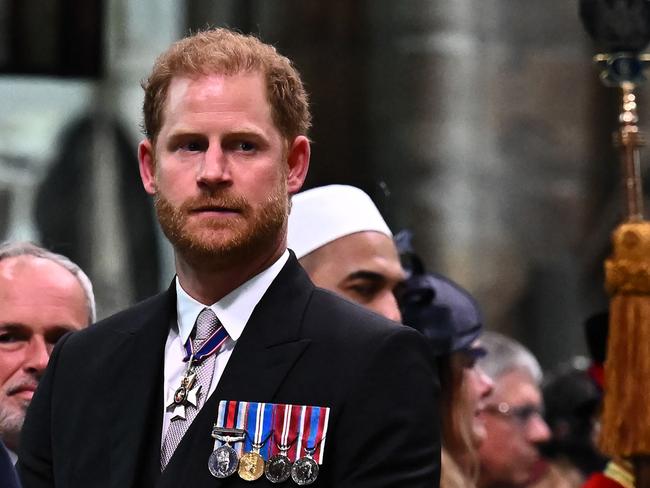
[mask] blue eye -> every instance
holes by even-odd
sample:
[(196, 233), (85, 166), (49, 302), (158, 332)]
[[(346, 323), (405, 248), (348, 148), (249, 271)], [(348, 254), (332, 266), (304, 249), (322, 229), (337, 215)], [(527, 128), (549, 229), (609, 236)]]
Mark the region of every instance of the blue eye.
[(182, 146), (183, 149), (187, 151), (194, 152), (201, 151), (203, 147), (203, 144), (199, 143), (201, 142), (190, 142)]
[(240, 142), (239, 145), (239, 147), (242, 151), (247, 152), (253, 151), (255, 149), (255, 145), (249, 142)]

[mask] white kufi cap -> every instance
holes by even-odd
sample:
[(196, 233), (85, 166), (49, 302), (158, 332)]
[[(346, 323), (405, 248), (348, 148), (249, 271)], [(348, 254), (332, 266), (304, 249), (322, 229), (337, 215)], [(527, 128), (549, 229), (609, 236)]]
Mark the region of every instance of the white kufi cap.
[(344, 185), (329, 185), (308, 190), (293, 196), (288, 226), (288, 247), (293, 250), (299, 259), (326, 244), (344, 236), (363, 231), (375, 231), (386, 235), (392, 239), (392, 234), (381, 214), (368, 195), (360, 189), (352, 186)]

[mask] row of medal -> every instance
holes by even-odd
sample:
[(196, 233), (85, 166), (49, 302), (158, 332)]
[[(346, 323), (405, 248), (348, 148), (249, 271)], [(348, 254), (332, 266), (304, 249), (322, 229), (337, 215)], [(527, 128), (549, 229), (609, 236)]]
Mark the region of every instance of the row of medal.
[(236, 473), (244, 480), (253, 481), (265, 476), (271, 483), (281, 483), (291, 478), (295, 483), (301, 486), (312, 484), (318, 478), (319, 468), (323, 461), (324, 446), (329, 418), (329, 408), (322, 407), (222, 400), (219, 404), (218, 417), (213, 427), (212, 436), (215, 440), (214, 449), (208, 460), (208, 467), (211, 474), (218, 478), (226, 478)]

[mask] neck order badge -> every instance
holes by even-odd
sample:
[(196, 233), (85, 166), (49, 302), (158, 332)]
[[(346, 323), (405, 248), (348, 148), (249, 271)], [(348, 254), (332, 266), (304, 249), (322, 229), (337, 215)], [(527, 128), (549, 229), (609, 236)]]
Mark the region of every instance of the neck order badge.
[(228, 336), (227, 332), (211, 309), (205, 307), (198, 315), (196, 322), (194, 339), (188, 338), (184, 346), (186, 353), (184, 361), (188, 362), (188, 366), (179, 386), (174, 392), (170, 402), (167, 406), (167, 411), (172, 413), (170, 425), (166, 433), (161, 450), (161, 470), (164, 470), (185, 433), (188, 427), (193, 421), (205, 400), (210, 389), (215, 363), (215, 354), (226, 340)]
[[(189, 337), (184, 346), (186, 354), (183, 361), (188, 363), (188, 367), (181, 381), (181, 385), (176, 390), (167, 409), (173, 412), (172, 421), (186, 418), (186, 410), (189, 405), (198, 408), (199, 397), (201, 394), (202, 385), (197, 382), (197, 370), (203, 361), (219, 350), (229, 336), (226, 329), (221, 325), (212, 311), (206, 308), (202, 311), (197, 320), (197, 337), (194, 341)], [(208, 316), (209, 326), (207, 339), (199, 338), (199, 320), (202, 315)], [(194, 342), (202, 341), (198, 350), (194, 350), (195, 346)]]
[(291, 478), (299, 485), (309, 485), (317, 479), (319, 466), (323, 462), (324, 442), (327, 430), (330, 409), (325, 407), (230, 401), (222, 400), (219, 405), (217, 420), (214, 425), (212, 435), (215, 439), (214, 450), (208, 461), (208, 467), (212, 475), (219, 478), (228, 477), (238, 470), (240, 477), (246, 480), (257, 480), (263, 473), (272, 483), (281, 483)]

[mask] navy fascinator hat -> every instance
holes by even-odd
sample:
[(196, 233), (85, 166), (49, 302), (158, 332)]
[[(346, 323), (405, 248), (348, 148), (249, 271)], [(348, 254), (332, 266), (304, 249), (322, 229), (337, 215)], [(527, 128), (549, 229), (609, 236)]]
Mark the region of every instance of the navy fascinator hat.
[(416, 329), (428, 338), (435, 355), (447, 355), (457, 351), (463, 351), (481, 356), (483, 349), (470, 347), (482, 333), (483, 321), (480, 309), (475, 299), (463, 288), (448, 278), (438, 274), (425, 272), (421, 261), (414, 253), (409, 253), (409, 264), (405, 265), (409, 274), (398, 297), (402, 316), (403, 323)]

